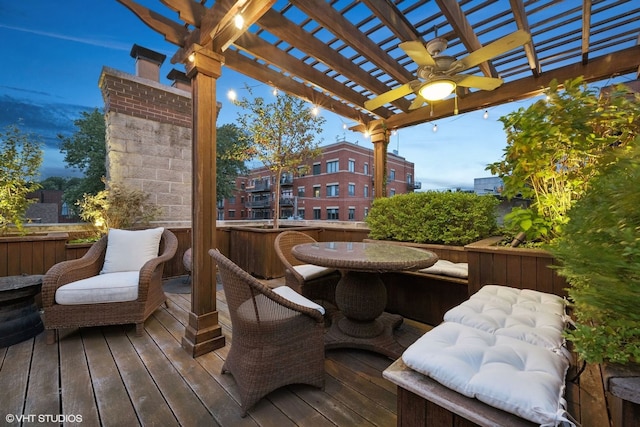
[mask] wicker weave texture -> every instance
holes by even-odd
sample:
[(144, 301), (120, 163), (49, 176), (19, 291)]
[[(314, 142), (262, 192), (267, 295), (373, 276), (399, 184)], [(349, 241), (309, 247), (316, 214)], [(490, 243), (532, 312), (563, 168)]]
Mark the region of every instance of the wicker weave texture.
[(162, 275), (164, 264), (172, 258), (177, 250), (178, 242), (176, 236), (170, 231), (165, 229), (161, 237), (159, 253), (158, 257), (150, 260), (141, 268), (139, 277), (138, 298), (134, 301), (111, 303), (71, 305), (55, 304), (55, 293), (58, 288), (68, 283), (98, 275), (104, 262), (107, 244), (107, 235), (98, 240), (82, 258), (59, 263), (50, 268), (43, 278), (42, 293), (43, 314), (45, 329), (47, 330), (49, 343), (54, 342), (56, 329), (122, 324), (135, 324), (138, 336), (142, 333), (144, 321), (161, 305), (167, 300), (162, 287)]
[(241, 405), (245, 412), (266, 395), (283, 386), (291, 384), (307, 384), (322, 388), (324, 384), (324, 317), (318, 310), (293, 303), (277, 294), (240, 268), (215, 249), (208, 252), (217, 263), (231, 318), (233, 339), (229, 353), (221, 371), (231, 373), (236, 381), (239, 390)]
[(306, 243), (316, 243), (315, 239), (308, 235), (298, 231), (284, 231), (275, 238), (274, 248), (285, 268), (285, 284), (311, 300), (322, 303), (324, 301), (335, 304), (335, 292), (337, 284), (341, 277), (339, 271), (335, 271), (329, 274), (306, 281), (292, 266), (306, 264), (294, 257), (291, 251), (294, 246)]

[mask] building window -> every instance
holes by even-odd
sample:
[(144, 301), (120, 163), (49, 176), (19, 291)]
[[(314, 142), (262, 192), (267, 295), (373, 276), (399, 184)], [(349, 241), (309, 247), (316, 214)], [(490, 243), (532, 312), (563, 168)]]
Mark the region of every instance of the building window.
[(246, 213), (243, 209), (241, 212), (241, 218), (242, 218), (246, 217)]
[(297, 192), (298, 197), (304, 197), (305, 195), (305, 188), (304, 186), (302, 187), (298, 187), (298, 194)]
[(392, 169), (390, 171), (389, 177), (390, 181), (394, 181), (395, 179), (395, 171), (396, 170)]
[(369, 167), (368, 163), (364, 163), (364, 167), (363, 172), (365, 175), (369, 175)]
[(337, 184), (333, 184), (331, 185), (327, 185), (326, 188), (326, 193), (327, 197), (335, 197), (339, 196), (339, 185)]
[(330, 220), (338, 220), (339, 218), (339, 209), (337, 208), (327, 208), (327, 219)]
[(334, 160), (336, 161), (328, 161), (326, 164), (327, 169), (327, 173), (335, 173), (339, 171), (339, 164), (338, 160)]
[(351, 172), (355, 172), (355, 160), (349, 159), (348, 162), (348, 171)]
[(407, 174), (407, 183), (409, 184), (413, 183), (412, 174)]
[(369, 209), (370, 208), (366, 207), (364, 209), (364, 217), (366, 218), (368, 215)]
[(351, 196), (355, 196), (355, 184), (351, 183), (349, 183), (348, 186), (348, 195)]
[(318, 185), (314, 185), (313, 190), (313, 196), (314, 198), (318, 198), (321, 197), (320, 194), (320, 186)]
[(228, 213), (228, 217), (231, 218), (235, 218), (235, 210), (229, 210)]
[(394, 189), (390, 189), (389, 194), (390, 192), (390, 196), (394, 196), (396, 194), (396, 190)]
[(320, 163), (316, 163), (314, 164), (313, 165), (313, 175), (320, 175), (321, 173), (321, 165)]
[(355, 208), (349, 208), (348, 213), (348, 219), (351, 220), (355, 220)]
[(298, 219), (305, 219), (305, 210), (304, 208), (302, 209), (298, 209), (297, 214)]
[(369, 197), (369, 187), (370, 186), (366, 185), (364, 187), (364, 197), (367, 198)]
[(313, 211), (313, 219), (316, 220), (320, 220), (321, 218), (321, 209), (319, 208), (314, 208)]
[(229, 204), (236, 204), (236, 198), (235, 196), (231, 196), (228, 200)]

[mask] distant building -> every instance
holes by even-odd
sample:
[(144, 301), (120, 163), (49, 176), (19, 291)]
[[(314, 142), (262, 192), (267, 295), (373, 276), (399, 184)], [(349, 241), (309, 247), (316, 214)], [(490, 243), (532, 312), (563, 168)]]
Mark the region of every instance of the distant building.
[(502, 193), (504, 186), (503, 180), (499, 177), (495, 177), (474, 178), (474, 193), (481, 195), (489, 194), (498, 196), (502, 195)]
[(36, 202), (29, 205), (25, 216), (27, 220), (32, 223), (42, 223), (44, 224), (78, 222), (78, 218), (69, 210), (67, 205), (63, 202), (62, 197), (64, 192), (61, 190), (38, 190), (27, 195), (27, 199), (36, 200)]
[[(373, 150), (345, 141), (321, 147), (322, 155), (318, 158), (308, 161), (306, 174), (284, 174), (281, 181), (280, 217), (285, 218), (314, 220), (323, 220), (362, 221), (368, 214), (374, 194)], [(250, 219), (272, 219), (275, 211), (275, 178), (264, 166), (250, 171), (249, 175), (237, 179), (238, 189), (233, 197), (219, 203), (218, 220)], [(421, 184), (414, 181), (414, 164), (396, 154), (388, 153), (387, 164), (387, 196), (411, 192), (421, 188)]]

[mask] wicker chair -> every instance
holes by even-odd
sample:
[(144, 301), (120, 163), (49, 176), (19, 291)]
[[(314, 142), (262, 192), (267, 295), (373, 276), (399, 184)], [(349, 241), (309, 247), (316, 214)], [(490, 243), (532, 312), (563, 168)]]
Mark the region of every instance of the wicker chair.
[(296, 245), (307, 243), (316, 243), (315, 239), (308, 235), (298, 231), (284, 231), (277, 236), (274, 243), (275, 251), (285, 267), (285, 284), (311, 300), (316, 301), (324, 305), (327, 302), (335, 306), (335, 294), (336, 286), (341, 277), (340, 271), (333, 269), (307, 264), (299, 260), (292, 255), (291, 250)]
[(272, 290), (236, 265), (217, 250), (210, 250), (209, 253), (217, 263), (229, 311), (232, 327), (232, 344), (222, 369), (223, 373), (230, 372), (237, 383), (244, 417), (251, 407), (269, 393), (283, 386), (291, 384), (306, 384), (324, 388), (324, 335), (323, 308), (285, 286)]
[(170, 231), (165, 229), (162, 233), (158, 257), (147, 261), (139, 271), (138, 294), (136, 301), (64, 305), (56, 303), (55, 296), (57, 289), (66, 284), (98, 275), (104, 263), (107, 245), (107, 235), (94, 243), (84, 256), (78, 259), (61, 262), (50, 268), (43, 278), (42, 293), (43, 316), (47, 343), (52, 345), (58, 337), (57, 330), (64, 328), (86, 327), (121, 324), (136, 324), (136, 335), (142, 335), (145, 320), (160, 306), (167, 301), (162, 286), (162, 278), (164, 263), (170, 260), (175, 254), (178, 244), (176, 236)]

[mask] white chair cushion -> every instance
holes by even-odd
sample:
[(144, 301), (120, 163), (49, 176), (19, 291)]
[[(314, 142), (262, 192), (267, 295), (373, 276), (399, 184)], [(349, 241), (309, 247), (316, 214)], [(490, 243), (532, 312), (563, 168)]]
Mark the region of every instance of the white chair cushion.
[(158, 228), (143, 230), (131, 230), (109, 229), (108, 234), (107, 246), (104, 263), (100, 274), (105, 274), (126, 271), (139, 271), (147, 261), (158, 256), (160, 239), (164, 230), (163, 226)]
[(555, 351), (565, 352), (565, 340), (562, 335), (568, 320), (565, 311), (565, 301), (559, 296), (526, 289), (518, 289), (504, 286), (492, 285), (486, 285), (466, 301), (446, 312), (444, 316), (445, 322), (455, 322), (476, 328), (487, 332), (514, 338)]
[(334, 272), (336, 269), (309, 264), (301, 264), (303, 265), (292, 266), (299, 274), (303, 276), (304, 280), (310, 280), (327, 275)]
[(290, 301), (300, 305), (318, 310), (323, 316), (325, 313), (325, 309), (320, 305), (308, 299), (302, 295), (298, 293), (293, 289), (287, 286), (278, 286), (280, 287), (272, 288), (273, 292)]
[(450, 261), (446, 260), (437, 260), (436, 263), (429, 267), (419, 270), (419, 272), (462, 278), (468, 278), (468, 263), (454, 263)]
[(430, 377), (447, 387), (471, 398), (475, 398), (487, 404), (514, 414), (538, 424), (546, 426), (554, 426), (563, 421), (571, 423), (566, 417), (564, 397), (565, 377), (569, 364), (565, 358), (544, 348), (505, 336), (499, 336), (467, 326), (450, 322), (445, 322), (425, 334), (407, 349), (402, 356), (404, 363), (412, 369)]
[(119, 272), (99, 275), (66, 284), (57, 289), (55, 295), (55, 303), (63, 305), (89, 304), (132, 301), (138, 298), (139, 271), (131, 272)]

